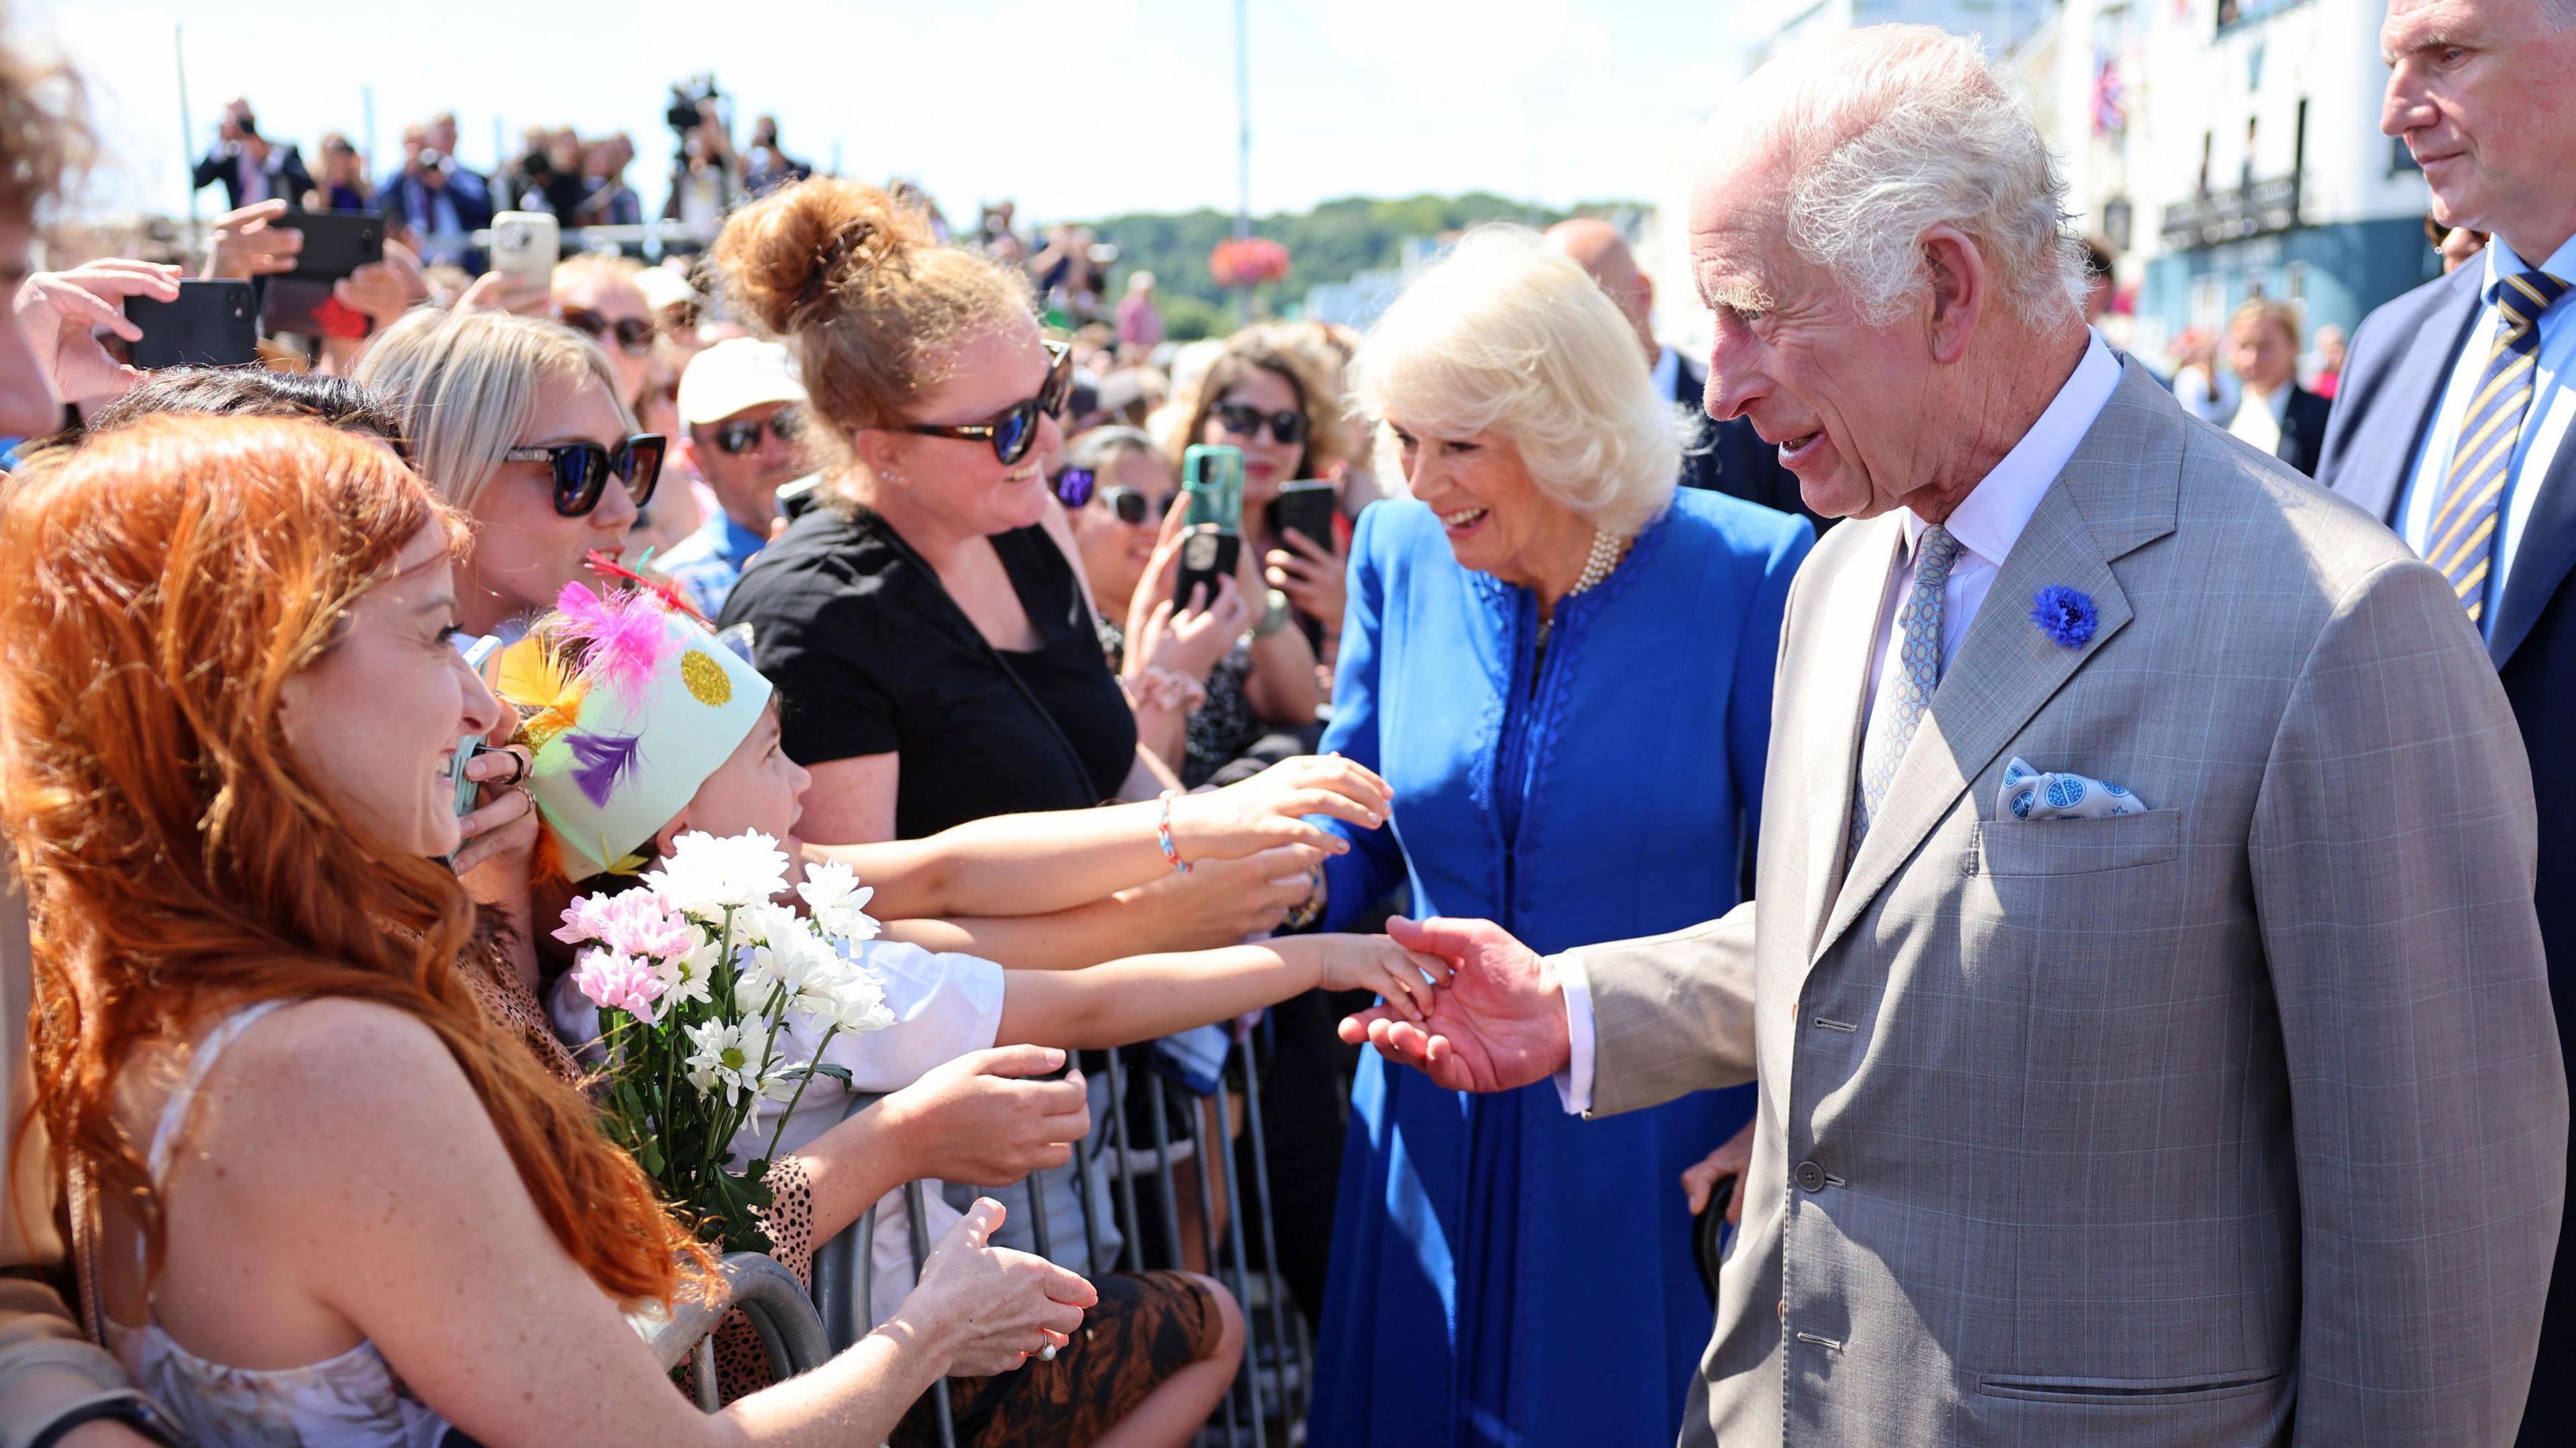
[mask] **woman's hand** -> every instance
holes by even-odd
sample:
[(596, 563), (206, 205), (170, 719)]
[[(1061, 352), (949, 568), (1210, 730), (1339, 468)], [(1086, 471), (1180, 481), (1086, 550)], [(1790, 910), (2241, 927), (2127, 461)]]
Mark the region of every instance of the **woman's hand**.
[(490, 747), (464, 765), (465, 777), (480, 784), (478, 807), (460, 819), (460, 845), (450, 858), (451, 867), (461, 879), (488, 863), (496, 867), (492, 874), (497, 883), (516, 877), (523, 891), (539, 826), (528, 792), (519, 787), (527, 778), (531, 757), (526, 747), (507, 743), (520, 725), (514, 711), (504, 711), (505, 718), (486, 739)]
[(1098, 1294), (1084, 1278), (1038, 1257), (986, 1244), (1007, 1214), (1001, 1203), (982, 1197), (931, 1251), (913, 1292), (904, 1299), (887, 1327), (901, 1326), (941, 1347), (951, 1376), (988, 1376), (1014, 1370), (1048, 1347), (1063, 1348)]
[(1389, 1008), (1404, 1019), (1420, 1025), (1433, 1003), (1435, 990), (1448, 981), (1452, 968), (1438, 957), (1410, 951), (1383, 935), (1314, 935), (1271, 941), (1268, 947), (1286, 956), (1315, 956), (1319, 969), (1318, 988), (1337, 991), (1367, 990), (1384, 997)]
[(344, 305), (370, 318), (380, 329), (398, 320), (415, 305), (429, 298), (429, 289), (424, 270), (416, 255), (399, 241), (389, 239), (384, 243), (382, 260), (361, 265), (348, 277), (333, 283), (333, 295)]
[(31, 350), (53, 380), (56, 397), (73, 402), (97, 402), (121, 396), (145, 374), (113, 360), (93, 334), (100, 327), (130, 343), (141, 339), (141, 329), (123, 316), (122, 305), (126, 297), (143, 296), (168, 303), (178, 296), (178, 268), (126, 259), (102, 259), (63, 271), (33, 274), (20, 286), (13, 300), (14, 317)]
[(1754, 1123), (1749, 1121), (1734, 1137), (1682, 1173), (1681, 1182), (1691, 1212), (1696, 1216), (1706, 1209), (1717, 1182), (1730, 1177), (1737, 1179), (1738, 1188), (1730, 1197), (1723, 1217), (1728, 1225), (1739, 1225), (1745, 1196), (1740, 1186), (1749, 1169)]
[(1279, 535), (1282, 546), (1267, 553), (1267, 585), (1280, 589), (1299, 610), (1319, 621), (1327, 635), (1337, 637), (1341, 630), (1347, 590), (1347, 557), (1341, 550), (1324, 547), (1300, 532), (1288, 531)]
[(1194, 866), (1189, 873), (1174, 873), (1121, 896), (1147, 914), (1132, 947), (1137, 950), (1215, 948), (1274, 930), (1289, 913), (1305, 902), (1312, 890), (1311, 871), (1323, 854), (1310, 844), (1277, 845), (1240, 858), (1212, 860)]
[(1066, 1054), (1058, 1048), (1023, 1044), (969, 1053), (934, 1068), (879, 1103), (888, 1131), (901, 1143), (909, 1177), (933, 1177), (996, 1188), (1018, 1182), (1034, 1170), (1063, 1166), (1071, 1159), (1071, 1144), (1087, 1135), (1091, 1126), (1085, 1082), (1078, 1069), (1060, 1080), (1030, 1079), (1063, 1066)]
[(1216, 597), (1202, 608), (1180, 609), (1172, 601), (1180, 570), (1180, 556), (1187, 530), (1168, 528), (1151, 557), (1130, 601), (1125, 672), (1132, 678), (1157, 665), (1201, 683), (1254, 621), (1254, 609), (1243, 587), (1231, 578), (1219, 578)]
[(1308, 816), (1325, 815), (1368, 830), (1383, 824), (1391, 801), (1391, 787), (1370, 769), (1338, 756), (1304, 756), (1283, 761), (1251, 778), (1221, 789), (1175, 797), (1172, 806), (1173, 841), (1184, 861), (1236, 857), (1285, 843), (1309, 844), (1329, 854), (1345, 853), (1350, 846), (1339, 836), (1309, 821)]
[(552, 318), (552, 304), (549, 281), (542, 278), (517, 277), (496, 270), (487, 272), (472, 283), (458, 299), (455, 308), (457, 312), (496, 311), (547, 319)]
[(225, 213), (214, 221), (201, 278), (247, 279), (293, 271), (302, 245), (301, 231), (274, 225), (289, 209), (285, 198), (273, 198)]

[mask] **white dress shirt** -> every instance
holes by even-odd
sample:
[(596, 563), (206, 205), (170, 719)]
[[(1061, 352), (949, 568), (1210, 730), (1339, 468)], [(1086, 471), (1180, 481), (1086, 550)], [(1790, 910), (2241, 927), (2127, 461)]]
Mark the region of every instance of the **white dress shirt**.
[[(1941, 655), (1945, 672), (1957, 653), (2002, 564), (2038, 506), (2116, 391), (2122, 368), (2098, 332), (2091, 332), (2083, 357), (2055, 397), (2025, 435), (1958, 505), (1945, 524), (1961, 545), (1944, 586)], [(1588, 982), (1578, 957), (1558, 956), (1555, 961), (1567, 1010), (1570, 1050), (1569, 1070), (1555, 1078), (1568, 1113), (1580, 1113), (1590, 1107), (1595, 1063), (1595, 1038)], [(1888, 579), (1876, 625), (1877, 644), (1869, 686), (1869, 707), (1874, 713), (1890, 680), (1902, 674), (1896, 659), (1903, 642), (1892, 623), (1914, 584), (1918, 542), (1928, 523), (1909, 509), (1901, 512), (1904, 542)], [(1860, 737), (1867, 738), (1867, 716)]]
[[(2539, 489), (2576, 418), (2576, 324), (2576, 307), (2562, 303), (2549, 309), (2539, 320), (2540, 345), (2534, 372), (2534, 392), (2514, 448), (2508, 483), (2498, 502), (2498, 530), (2480, 627), (2491, 627)], [(2483, 378), (2502, 317), (2489, 305), (2483, 307), (2457, 357), (2436, 419), (2421, 443), (2398, 520), (2400, 537), (2422, 555), (2452, 461), (2462, 416)], [(2499, 278), (2531, 269), (2499, 236), (2485, 248), (2482, 294), (2490, 294)], [(2576, 237), (2559, 247), (2539, 269), (2563, 280), (2576, 282)]]
[(1668, 345), (1662, 345), (1650, 373), (1655, 394), (1659, 399), (1677, 401), (1676, 392), (1680, 376), (1681, 360), (1676, 350)]

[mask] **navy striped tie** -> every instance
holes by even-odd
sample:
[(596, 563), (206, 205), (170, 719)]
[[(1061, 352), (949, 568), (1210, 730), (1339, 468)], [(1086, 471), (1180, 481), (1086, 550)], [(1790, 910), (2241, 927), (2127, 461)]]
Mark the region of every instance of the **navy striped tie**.
[(2566, 293), (2570, 283), (2538, 270), (2501, 278), (2490, 288), (2487, 299), (2502, 321), (2475, 396), (2463, 417), (2444, 488), (2428, 533), (2424, 557), (2449, 579), (2473, 622), (2480, 622), (2494, 551), (2499, 502), (2509, 480), (2517, 441), (2534, 392), (2540, 316)]

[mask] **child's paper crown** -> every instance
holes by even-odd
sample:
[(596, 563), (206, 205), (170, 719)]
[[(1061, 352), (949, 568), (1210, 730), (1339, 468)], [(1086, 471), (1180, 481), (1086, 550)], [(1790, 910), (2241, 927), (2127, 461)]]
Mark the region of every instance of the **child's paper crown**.
[(561, 593), (555, 612), (502, 654), (496, 692), (523, 714), (519, 741), (534, 753), (529, 789), (544, 823), (556, 872), (576, 883), (602, 872), (631, 873), (649, 862), (639, 854), (751, 732), (772, 694), (772, 685), (695, 617), (648, 588), (621, 590), (605, 600), (576, 582)]

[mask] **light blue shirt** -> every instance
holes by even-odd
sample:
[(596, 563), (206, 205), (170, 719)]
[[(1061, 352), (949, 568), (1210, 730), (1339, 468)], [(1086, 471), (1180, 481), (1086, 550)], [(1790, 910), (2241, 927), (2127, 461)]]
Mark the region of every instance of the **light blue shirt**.
[[(2481, 628), (2492, 624), (2541, 484), (2576, 420), (2576, 309), (2563, 300), (2542, 315), (2532, 398), (2515, 443), (2507, 485), (2499, 500), (2496, 552), (2487, 580)], [(2420, 447), (2398, 518), (2400, 537), (2421, 555), (2425, 550), (2453, 456), (2462, 415), (2479, 388), (2502, 318), (2491, 304), (2483, 307), (2457, 357), (2439, 410)], [(2485, 249), (2482, 295), (2490, 295), (2499, 278), (2531, 269), (2498, 237)], [(2576, 281), (2576, 237), (2553, 252), (2540, 269), (2563, 280)]]

